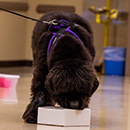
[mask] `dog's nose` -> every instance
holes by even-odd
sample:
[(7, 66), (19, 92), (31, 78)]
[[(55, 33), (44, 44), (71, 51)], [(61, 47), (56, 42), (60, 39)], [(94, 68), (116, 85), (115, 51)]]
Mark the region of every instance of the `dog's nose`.
[(70, 101), (70, 107), (74, 109), (77, 109), (79, 106), (79, 102), (77, 101)]

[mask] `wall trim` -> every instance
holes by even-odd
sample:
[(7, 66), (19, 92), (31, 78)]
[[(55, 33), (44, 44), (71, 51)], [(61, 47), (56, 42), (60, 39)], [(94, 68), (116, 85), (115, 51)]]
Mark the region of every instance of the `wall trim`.
[(33, 64), (34, 63), (30, 60), (17, 60), (15, 61), (0, 61), (0, 67), (17, 67), (28, 66), (32, 66)]
[(54, 5), (43, 5), (41, 4), (37, 6), (36, 11), (39, 13), (46, 13), (52, 11), (62, 11), (73, 12), (74, 14), (75, 10), (75, 7), (73, 6), (68, 6)]
[(10, 10), (17, 11), (25, 11), (25, 13), (28, 9), (29, 8), (28, 3), (22, 2), (13, 2), (1, 1), (0, 3), (0, 7), (3, 8)]

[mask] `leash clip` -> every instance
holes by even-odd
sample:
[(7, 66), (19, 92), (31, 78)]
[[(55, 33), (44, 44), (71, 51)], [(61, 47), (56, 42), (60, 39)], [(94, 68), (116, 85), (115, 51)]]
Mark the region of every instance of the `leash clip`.
[(56, 19), (50, 21), (49, 22), (47, 21), (43, 21), (41, 22), (45, 23), (49, 25), (54, 24), (52, 25), (57, 25), (58, 24)]

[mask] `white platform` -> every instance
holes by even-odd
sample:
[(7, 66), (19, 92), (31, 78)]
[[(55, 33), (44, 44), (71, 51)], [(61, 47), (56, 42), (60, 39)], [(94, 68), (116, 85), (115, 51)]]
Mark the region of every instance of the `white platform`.
[(83, 110), (66, 109), (62, 108), (58, 108), (50, 106), (45, 106), (47, 107), (39, 107), (38, 110), (38, 122), (36, 123), (41, 124), (53, 125), (62, 126), (85, 126), (89, 127), (90, 125), (91, 111), (92, 110), (87, 108)]
[(37, 125), (37, 130), (90, 130), (90, 127), (64, 127), (56, 126), (42, 125)]

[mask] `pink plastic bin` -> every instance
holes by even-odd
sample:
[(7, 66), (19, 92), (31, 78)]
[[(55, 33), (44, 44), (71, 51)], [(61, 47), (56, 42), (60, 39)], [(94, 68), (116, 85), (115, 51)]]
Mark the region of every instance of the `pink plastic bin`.
[(8, 88), (11, 87), (16, 87), (18, 80), (20, 77), (19, 75), (12, 75), (4, 74), (0, 74), (0, 87)]

